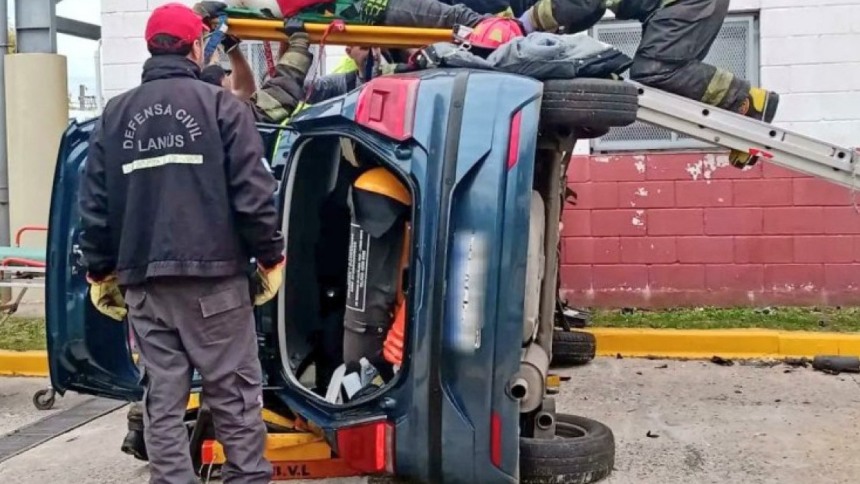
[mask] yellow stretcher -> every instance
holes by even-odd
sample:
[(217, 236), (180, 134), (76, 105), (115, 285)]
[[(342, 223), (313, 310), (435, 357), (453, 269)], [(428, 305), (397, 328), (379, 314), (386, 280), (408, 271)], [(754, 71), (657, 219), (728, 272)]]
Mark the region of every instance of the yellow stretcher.
[[(421, 47), (438, 42), (450, 42), (453, 38), (453, 31), (448, 29), (355, 25), (346, 24), (341, 31), (330, 24), (312, 23), (304, 23), (304, 31), (308, 33), (311, 42), (339, 45), (352, 45), (397, 48)], [(277, 41), (287, 41), (283, 22), (279, 20), (253, 19), (236, 19), (227, 20), (228, 33), (244, 40)]]

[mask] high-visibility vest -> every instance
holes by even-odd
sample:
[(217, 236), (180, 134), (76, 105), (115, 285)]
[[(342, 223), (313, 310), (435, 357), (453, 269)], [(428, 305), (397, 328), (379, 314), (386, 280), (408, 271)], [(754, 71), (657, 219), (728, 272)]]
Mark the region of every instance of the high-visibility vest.
[(332, 72), (332, 74), (353, 72), (358, 70), (358, 66), (352, 58), (346, 55), (335, 68)]

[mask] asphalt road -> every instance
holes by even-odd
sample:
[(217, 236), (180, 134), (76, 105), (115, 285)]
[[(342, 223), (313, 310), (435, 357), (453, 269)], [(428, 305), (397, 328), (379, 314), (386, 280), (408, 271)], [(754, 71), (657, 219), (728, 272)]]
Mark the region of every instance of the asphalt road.
[[(564, 384), (558, 399), (558, 411), (592, 417), (607, 423), (615, 433), (617, 444), (616, 470), (605, 484), (648, 483), (662, 484), (683, 483), (860, 483), (860, 378), (849, 375), (833, 376), (788, 366), (760, 367), (736, 364), (728, 367), (704, 362), (599, 359), (587, 366), (561, 372), (573, 378)], [(146, 483), (148, 475), (147, 466), (119, 452), (119, 444), (125, 432), (124, 409), (101, 418), (0, 464), (0, 482), (31, 483)], [(29, 409), (29, 395), (45, 384), (44, 379), (0, 379), (0, 428), (7, 432), (11, 425), (23, 425), (40, 416)], [(364, 482), (361, 478), (337, 481), (343, 484)], [(73, 402), (59, 399), (58, 407)]]

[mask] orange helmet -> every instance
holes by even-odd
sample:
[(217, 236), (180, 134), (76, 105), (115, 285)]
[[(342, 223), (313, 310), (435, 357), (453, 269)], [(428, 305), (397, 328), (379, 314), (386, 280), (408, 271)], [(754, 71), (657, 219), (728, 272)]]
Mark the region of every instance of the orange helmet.
[(515, 19), (498, 17), (492, 17), (483, 20), (476, 25), (468, 37), (468, 41), (471, 46), (488, 49), (495, 49), (513, 39), (524, 35), (523, 30), (519, 22)]

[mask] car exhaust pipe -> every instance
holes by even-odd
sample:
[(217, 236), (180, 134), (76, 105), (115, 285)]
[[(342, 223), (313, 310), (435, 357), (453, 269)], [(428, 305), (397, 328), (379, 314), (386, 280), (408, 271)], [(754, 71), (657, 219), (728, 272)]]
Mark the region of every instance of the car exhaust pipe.
[(536, 417), (536, 425), (539, 429), (544, 430), (548, 430), (552, 428), (555, 422), (555, 418), (554, 415), (548, 412), (539, 412)]
[(517, 378), (526, 381), (525, 393), (520, 400), (520, 409), (521, 413), (526, 413), (531, 412), (539, 408), (544, 398), (546, 389), (546, 378), (549, 367), (549, 357), (546, 351), (537, 343), (532, 343), (526, 350), (521, 362), (521, 369)]
[(518, 401), (522, 401), (528, 394), (529, 385), (526, 379), (522, 378), (516, 378), (511, 384), (509, 389), (509, 393), (512, 398)]

